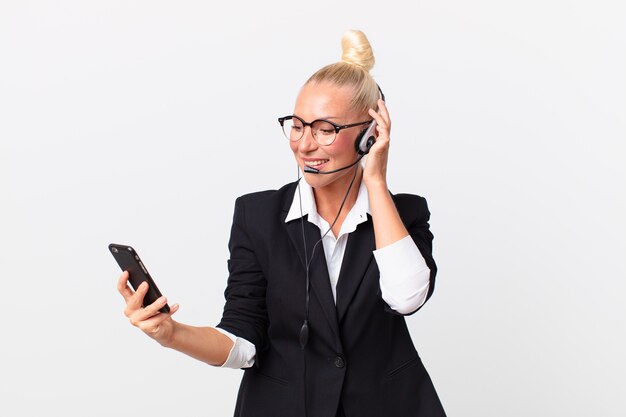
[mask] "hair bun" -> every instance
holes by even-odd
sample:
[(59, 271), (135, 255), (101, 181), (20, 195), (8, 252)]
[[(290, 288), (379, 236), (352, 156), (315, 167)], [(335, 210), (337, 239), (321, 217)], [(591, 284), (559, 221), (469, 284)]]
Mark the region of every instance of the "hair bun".
[(373, 67), (375, 63), (375, 60), (371, 46), (366, 36), (362, 31), (356, 30), (350, 30), (345, 33), (342, 39), (342, 61), (359, 66), (369, 72)]

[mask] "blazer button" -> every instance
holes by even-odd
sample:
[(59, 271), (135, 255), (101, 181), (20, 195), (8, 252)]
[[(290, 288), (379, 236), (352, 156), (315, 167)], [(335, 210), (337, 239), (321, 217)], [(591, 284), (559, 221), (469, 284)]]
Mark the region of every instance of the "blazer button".
[(344, 359), (341, 355), (337, 355), (334, 360), (334, 364), (337, 368), (341, 368), (345, 367), (345, 361)]

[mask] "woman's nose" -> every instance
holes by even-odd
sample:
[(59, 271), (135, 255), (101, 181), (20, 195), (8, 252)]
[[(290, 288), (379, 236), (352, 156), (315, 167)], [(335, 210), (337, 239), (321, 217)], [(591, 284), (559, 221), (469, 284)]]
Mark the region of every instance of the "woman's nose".
[(312, 150), (316, 149), (318, 145), (313, 136), (311, 126), (306, 126), (302, 137), (299, 142), (299, 150), (303, 152)]

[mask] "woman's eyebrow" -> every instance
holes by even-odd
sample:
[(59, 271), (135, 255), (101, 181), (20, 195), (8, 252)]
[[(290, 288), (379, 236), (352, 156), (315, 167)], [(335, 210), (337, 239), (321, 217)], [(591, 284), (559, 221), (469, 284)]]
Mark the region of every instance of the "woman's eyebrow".
[[(341, 117), (337, 116), (322, 116), (324, 117), (320, 117), (313, 119), (316, 120), (326, 120), (341, 119)], [(294, 113), (293, 115), (295, 116), (302, 117)]]

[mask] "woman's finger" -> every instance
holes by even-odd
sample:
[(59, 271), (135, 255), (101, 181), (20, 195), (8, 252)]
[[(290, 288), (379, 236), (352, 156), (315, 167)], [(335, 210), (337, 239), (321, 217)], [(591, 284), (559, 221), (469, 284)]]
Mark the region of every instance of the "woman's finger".
[(390, 140), (389, 131), (388, 127), (380, 114), (376, 114), (371, 108), (369, 111), (372, 116), (376, 115), (377, 124), (376, 129), (376, 142), (372, 148), (372, 151), (374, 151), (374, 146), (377, 149), (381, 149), (386, 147)]
[(135, 324), (148, 319), (159, 314), (161, 314), (159, 310), (167, 304), (167, 300), (163, 295), (151, 304), (143, 308), (135, 310), (132, 314), (130, 318), (134, 325)]
[(379, 108), (379, 112), (382, 117), (385, 121), (387, 126), (390, 128), (391, 126), (391, 122), (389, 113), (385, 102), (381, 99), (379, 99), (378, 104)]
[(166, 320), (179, 310), (179, 304), (175, 304), (171, 306), (169, 313), (159, 313), (145, 320), (141, 321), (138, 325), (139, 328), (145, 331), (147, 330), (150, 331), (161, 324), (162, 322)]
[(387, 136), (389, 136), (390, 131), (389, 133), (390, 128), (388, 120), (381, 114), (376, 112), (372, 109), (369, 109), (368, 113), (372, 118), (376, 120), (377, 124), (377, 132), (379, 133), (383, 133)]
[(171, 316), (179, 310), (180, 306), (179, 304), (174, 304), (170, 306), (170, 309), (169, 316)]
[(132, 297), (134, 293), (133, 292), (130, 288), (128, 284), (129, 275), (128, 271), (124, 271), (120, 276), (118, 280), (117, 287), (117, 288), (120, 293), (124, 298), (126, 302)]
[(137, 290), (130, 298), (127, 302), (126, 315), (130, 315), (133, 312), (142, 308), (144, 297), (147, 292), (149, 287), (148, 283), (144, 281), (140, 285)]

